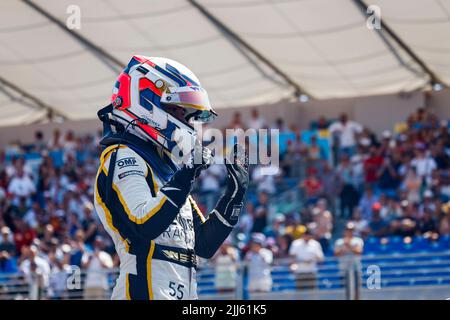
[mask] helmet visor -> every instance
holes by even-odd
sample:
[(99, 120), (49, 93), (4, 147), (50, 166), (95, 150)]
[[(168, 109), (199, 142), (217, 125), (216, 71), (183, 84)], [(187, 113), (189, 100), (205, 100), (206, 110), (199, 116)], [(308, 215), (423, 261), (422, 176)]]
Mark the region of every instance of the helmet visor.
[(213, 120), (217, 114), (212, 110), (206, 90), (201, 87), (195, 86), (185, 86), (183, 87), (173, 88), (169, 88), (162, 94), (161, 99), (161, 103), (168, 105), (175, 105), (180, 106), (186, 108), (188, 119), (192, 118), (197, 121), (205, 122), (209, 122)]

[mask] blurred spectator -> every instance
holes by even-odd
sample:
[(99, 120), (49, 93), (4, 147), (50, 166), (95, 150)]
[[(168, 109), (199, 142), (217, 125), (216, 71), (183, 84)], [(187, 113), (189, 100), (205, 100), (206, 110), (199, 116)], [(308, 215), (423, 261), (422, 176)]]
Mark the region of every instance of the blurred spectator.
[(278, 177), (282, 175), (282, 172), (278, 166), (272, 164), (266, 165), (258, 164), (254, 170), (251, 177), (254, 183), (256, 183), (258, 192), (264, 192), (269, 194), (273, 194), (276, 192), (276, 188), (275, 184)]
[(49, 280), (49, 297), (52, 299), (63, 299), (68, 298), (67, 287), (67, 283), (68, 277), (71, 271), (69, 266), (63, 262), (63, 256), (59, 257), (54, 253), (52, 251), (49, 255), (50, 266), (51, 268)]
[(432, 172), (437, 168), (437, 166), (435, 160), (428, 155), (427, 155), (425, 146), (423, 144), (419, 144), (416, 149), (415, 155), (416, 155), (414, 159), (411, 161), (411, 165), (415, 168), (416, 168), (416, 172), (418, 176), (425, 179), (430, 177)]
[(317, 285), (317, 270), (318, 272), (317, 264), (324, 260), (324, 255), (320, 243), (314, 239), (311, 230), (307, 229), (301, 238), (293, 241), (289, 250), (290, 255), (296, 260), (291, 266), (291, 270), (296, 274), (296, 283), (298, 289), (314, 289)]
[(9, 257), (13, 257), (16, 256), (16, 246), (13, 240), (12, 234), (10, 229), (8, 229), (10, 228), (5, 226), (1, 228), (0, 233), (1, 231), (0, 248), (0, 253), (6, 253)]
[(268, 220), (269, 202), (269, 198), (268, 194), (264, 192), (260, 192), (258, 195), (258, 199), (254, 207), (255, 207), (252, 226), (251, 233), (260, 233), (264, 232), (264, 231), (267, 226)]
[(265, 236), (259, 232), (252, 235), (252, 237), (249, 245), (249, 249), (244, 259), (246, 263), (248, 276), (248, 290), (251, 292), (270, 292), (272, 287), (271, 265), (273, 261), (273, 256), (272, 252), (264, 247), (265, 241)]
[(303, 182), (301, 182), (299, 186), (304, 191), (306, 198), (306, 203), (309, 204), (315, 204), (320, 196), (323, 192), (323, 185), (319, 178), (317, 173), (317, 169), (311, 166), (308, 170), (308, 174), (306, 178)]
[(389, 231), (389, 224), (381, 215), (381, 204), (377, 202), (373, 204), (372, 209), (372, 214), (369, 223), (369, 231), (371, 235), (378, 237), (382, 237), (387, 235)]
[(251, 114), (250, 119), (247, 124), (247, 128), (258, 130), (261, 129), (266, 128), (266, 124), (265, 120), (260, 114), (258, 110), (258, 109), (255, 108), (251, 110)]
[(239, 255), (237, 249), (233, 247), (231, 242), (228, 238), (222, 245), (216, 255), (212, 258), (212, 262), (214, 266), (215, 270), (215, 285), (216, 289), (220, 292), (228, 292), (232, 291), (236, 288), (237, 280), (237, 275)]
[(391, 221), (391, 230), (392, 234), (404, 237), (413, 237), (419, 231), (419, 226), (417, 217), (418, 213), (418, 208), (417, 204), (409, 202), (405, 200), (406, 201), (402, 201), (402, 207), (401, 216), (397, 217)]
[(359, 198), (359, 194), (356, 187), (355, 174), (348, 155), (344, 154), (342, 157), (341, 163), (337, 166), (337, 171), (339, 175), (340, 189), (339, 187), (340, 203), (340, 207), (341, 217), (346, 218), (350, 218), (354, 208), (358, 204)]
[(334, 255), (340, 258), (340, 266), (342, 270), (348, 270), (352, 264), (359, 263), (359, 257), (362, 255), (364, 246), (364, 241), (360, 238), (354, 235), (355, 227), (353, 223), (347, 223), (345, 229), (343, 238), (336, 240), (334, 247)]
[(37, 284), (37, 288), (32, 288), (37, 296), (36, 298), (42, 296), (42, 292), (47, 288), (49, 284), (50, 270), (50, 266), (48, 261), (38, 255), (38, 248), (33, 245), (31, 246), (26, 246), (22, 247), (22, 261), (19, 268), (21, 273), (23, 273), (28, 282), (32, 286)]
[(102, 238), (96, 236), (93, 246), (93, 252), (84, 252), (82, 258), (82, 266), (86, 271), (86, 276), (84, 288), (84, 298), (88, 300), (97, 300), (106, 299), (109, 287), (108, 280), (108, 275), (107, 271), (113, 267), (113, 261), (111, 257), (107, 252), (103, 251), (104, 247), (104, 243)]
[(36, 192), (36, 188), (34, 183), (30, 177), (26, 174), (25, 174), (23, 166), (18, 166), (16, 171), (11, 180), (8, 187), (8, 192), (14, 197), (14, 201), (18, 201), (20, 197), (21, 198), (27, 200)]
[(312, 211), (314, 223), (312, 225), (316, 226), (312, 231), (315, 237), (321, 245), (324, 252), (328, 252), (330, 241), (332, 237), (333, 225), (333, 216), (331, 212), (327, 208), (327, 203), (325, 199), (320, 199), (317, 203), (316, 207)]
[(422, 184), (422, 178), (416, 173), (416, 169), (413, 165), (412, 167), (410, 167), (403, 183), (403, 187), (407, 193), (407, 197), (408, 201), (413, 202), (419, 202), (420, 200), (420, 192)]
[(339, 146), (340, 154), (345, 153), (349, 155), (353, 154), (355, 150), (357, 139), (357, 135), (362, 132), (363, 128), (359, 123), (352, 121), (348, 120), (348, 115), (344, 113), (340, 116), (339, 120), (331, 124), (329, 128), (329, 131), (334, 138), (335, 136), (337, 142)]
[(374, 188), (369, 185), (367, 185), (364, 193), (360, 200), (359, 205), (363, 219), (370, 220), (372, 215), (372, 210), (374, 206), (374, 204), (378, 202), (379, 201), (379, 197), (375, 194), (373, 189)]
[(244, 129), (245, 127), (242, 121), (241, 113), (239, 112), (235, 112), (228, 126), (227, 125), (227, 129)]
[[(352, 223), (354, 226), (354, 234), (356, 237), (365, 238), (369, 232), (369, 223), (367, 220), (363, 219), (360, 208), (356, 207), (353, 212), (353, 215), (351, 220), (349, 220), (349, 223)], [(372, 220), (373, 218), (376, 215), (372, 215)]]

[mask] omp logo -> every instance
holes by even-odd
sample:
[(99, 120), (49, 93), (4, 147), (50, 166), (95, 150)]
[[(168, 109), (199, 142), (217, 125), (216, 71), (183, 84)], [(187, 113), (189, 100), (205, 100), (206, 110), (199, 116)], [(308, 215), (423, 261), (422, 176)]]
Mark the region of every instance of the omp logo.
[(134, 166), (138, 166), (137, 163), (137, 161), (135, 157), (129, 157), (127, 158), (119, 159), (117, 163), (120, 169), (125, 167)]

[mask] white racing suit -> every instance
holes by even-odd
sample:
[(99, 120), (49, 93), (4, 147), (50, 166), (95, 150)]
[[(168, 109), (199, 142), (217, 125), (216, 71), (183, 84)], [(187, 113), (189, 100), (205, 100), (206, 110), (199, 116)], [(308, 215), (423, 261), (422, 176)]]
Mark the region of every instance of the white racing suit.
[[(102, 153), (95, 186), (95, 207), (103, 225), (113, 240), (120, 259), (120, 273), (112, 294), (112, 299), (146, 300), (151, 299), (197, 299), (196, 286), (196, 268), (197, 256), (210, 259), (232, 230), (232, 226), (215, 209), (206, 220), (189, 194), (191, 182), (177, 171), (171, 178), (158, 176), (156, 168), (163, 164), (163, 160), (158, 165), (158, 156), (152, 157), (152, 161), (146, 161), (138, 148), (120, 140), (118, 144), (110, 144)], [(110, 164), (111, 157), (115, 163), (114, 170)], [(113, 179), (108, 175), (113, 170)]]

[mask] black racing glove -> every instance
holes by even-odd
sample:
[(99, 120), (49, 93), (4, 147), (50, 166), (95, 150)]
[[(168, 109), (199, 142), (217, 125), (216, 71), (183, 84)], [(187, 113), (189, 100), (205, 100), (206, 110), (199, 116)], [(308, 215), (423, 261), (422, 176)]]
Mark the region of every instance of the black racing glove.
[(242, 146), (235, 144), (231, 153), (230, 160), (225, 158), (225, 163), (228, 173), (228, 177), (226, 190), (223, 196), (219, 200), (216, 207), (213, 211), (221, 222), (230, 227), (233, 227), (238, 221), (239, 214), (242, 210), (244, 197), (249, 185), (249, 158)]
[(196, 144), (187, 163), (184, 163), (181, 168), (173, 176), (169, 182), (167, 182), (161, 190), (179, 209), (184, 204), (192, 188), (194, 181), (200, 174), (202, 170), (206, 169), (211, 165), (213, 158), (211, 150), (198, 144)]

